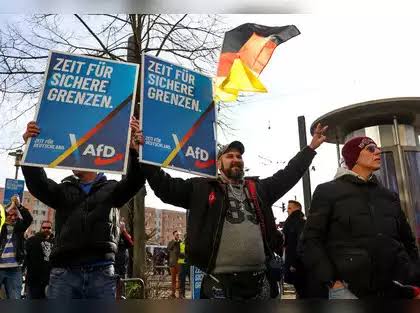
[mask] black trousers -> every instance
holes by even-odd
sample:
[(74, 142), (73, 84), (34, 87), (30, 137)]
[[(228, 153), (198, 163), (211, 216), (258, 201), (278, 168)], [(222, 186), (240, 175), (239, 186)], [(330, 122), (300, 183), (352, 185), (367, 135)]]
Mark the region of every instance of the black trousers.
[(47, 285), (47, 284), (32, 283), (27, 285), (27, 295), (28, 299), (44, 299), (46, 298), (45, 289)]

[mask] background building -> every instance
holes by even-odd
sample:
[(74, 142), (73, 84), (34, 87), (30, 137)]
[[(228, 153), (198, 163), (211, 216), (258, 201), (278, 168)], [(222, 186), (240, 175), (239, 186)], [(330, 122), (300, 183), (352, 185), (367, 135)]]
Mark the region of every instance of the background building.
[(172, 232), (176, 230), (185, 235), (186, 229), (186, 215), (185, 211), (162, 210), (149, 207), (145, 207), (145, 213), (146, 233), (156, 232), (156, 235), (148, 241), (151, 243), (162, 245), (167, 245), (173, 238)]

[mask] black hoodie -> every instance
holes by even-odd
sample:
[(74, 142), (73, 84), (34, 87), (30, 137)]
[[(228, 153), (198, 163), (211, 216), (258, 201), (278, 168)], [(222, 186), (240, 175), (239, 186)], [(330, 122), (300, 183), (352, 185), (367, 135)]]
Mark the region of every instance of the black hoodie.
[(25, 245), (26, 249), (25, 264), (27, 271), (26, 280), (29, 285), (35, 284), (39, 284), (44, 285), (48, 284), (49, 279), (50, 267), (49, 257), (54, 243), (54, 236), (52, 235), (47, 239), (42, 232), (38, 232), (27, 240)]

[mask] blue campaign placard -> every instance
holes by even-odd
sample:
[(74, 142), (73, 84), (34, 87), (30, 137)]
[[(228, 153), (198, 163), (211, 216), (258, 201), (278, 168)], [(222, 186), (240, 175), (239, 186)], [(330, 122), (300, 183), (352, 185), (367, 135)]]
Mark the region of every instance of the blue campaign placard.
[(140, 160), (144, 162), (209, 177), (215, 177), (217, 172), (216, 165), (216, 133), (215, 129), (216, 121), (215, 106), (213, 100), (213, 90), (211, 78), (202, 74), (149, 55), (143, 55), (142, 67), (140, 121), (144, 136), (145, 142), (140, 151)]
[(36, 121), (41, 130), (38, 136), (29, 140), (23, 157), (23, 164), (34, 166), (87, 170), (125, 174), (128, 160), (129, 134), (129, 121), (134, 109), (135, 97), (139, 69), (138, 65), (106, 59), (76, 55), (66, 53), (51, 51), (46, 71), (44, 84), (37, 108)]
[(191, 285), (191, 295), (192, 299), (200, 299), (200, 295), (202, 280), (204, 276), (204, 272), (195, 266), (191, 266), (190, 271), (190, 275), (191, 275), (190, 279)]
[(4, 196), (3, 200), (3, 204), (7, 205), (11, 200), (12, 196), (17, 195), (19, 196), (21, 202), (23, 203), (24, 184), (24, 180), (11, 179), (7, 178), (5, 182)]

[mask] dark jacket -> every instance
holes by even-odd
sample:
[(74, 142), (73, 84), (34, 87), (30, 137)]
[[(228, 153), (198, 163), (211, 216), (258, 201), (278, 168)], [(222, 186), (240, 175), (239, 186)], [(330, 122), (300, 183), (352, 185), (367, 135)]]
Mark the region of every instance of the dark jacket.
[(283, 231), (285, 242), (284, 241), (285, 249), (285, 267), (287, 271), (292, 266), (297, 269), (298, 263), (297, 248), (299, 239), (303, 230), (306, 221), (303, 214), (301, 210), (296, 210), (290, 214), (286, 220), (283, 227)]
[(171, 240), (168, 244), (167, 248), (168, 252), (168, 265), (171, 267), (177, 266), (180, 253), (180, 242), (182, 241)]
[(303, 257), (306, 268), (314, 278), (324, 283), (337, 280), (345, 280), (349, 285), (349, 289), (359, 297), (383, 295), (388, 291), (393, 280), (406, 281), (406, 271), (409, 260), (417, 260), (419, 255), (411, 229), (401, 208), (399, 199), (397, 195), (380, 185), (374, 175), (366, 182), (346, 170), (334, 180), (318, 186), (314, 192), (310, 212), (303, 233)]
[(115, 271), (120, 277), (124, 278), (124, 276), (128, 273), (129, 257), (129, 249), (133, 247), (134, 243), (131, 236), (127, 231), (128, 230), (123, 230), (120, 235), (120, 239), (118, 243), (118, 250), (115, 256)]
[(114, 261), (119, 238), (118, 209), (131, 199), (141, 188), (145, 182), (137, 158), (137, 154), (134, 150), (130, 150), (130, 156), (127, 174), (121, 181), (107, 180), (105, 176), (94, 182), (88, 195), (83, 191), (77, 178), (73, 176), (66, 178), (59, 184), (47, 178), (45, 171), (41, 168), (25, 166), (22, 167), (27, 186), (32, 195), (47, 205), (56, 210), (55, 220), (56, 240), (51, 257), (51, 262), (53, 267), (88, 264), (106, 260)]
[(54, 242), (54, 237), (52, 234), (47, 240), (43, 233), (39, 232), (34, 235), (27, 240), (25, 245), (26, 249), (25, 264), (27, 269), (26, 282), (30, 285), (47, 285), (49, 281), (50, 267), (50, 263), (49, 259), (50, 255)]
[[(23, 219), (18, 219), (15, 224), (13, 230), (12, 241), (15, 249), (16, 255), (16, 260), (18, 263), (22, 263), (24, 259), (25, 254), (24, 245), (25, 242), (24, 235), (25, 232), (31, 224), (33, 220), (31, 213), (25, 207), (21, 205), (18, 209)], [(7, 228), (5, 223), (1, 229), (0, 236), (0, 257), (4, 249), (7, 242)]]
[[(227, 208), (227, 186), (216, 179), (197, 177), (185, 180), (178, 178), (172, 178), (161, 169), (151, 166), (144, 166), (145, 174), (151, 187), (159, 198), (163, 201), (189, 210), (187, 222), (187, 231), (189, 243), (189, 263), (195, 266), (210, 274), (214, 268)], [(316, 152), (307, 146), (294, 157), (284, 169), (265, 179), (255, 178), (258, 198), (265, 223), (266, 239), (265, 246), (272, 249), (266, 249), (266, 255), (273, 251), (281, 253), (281, 245), (278, 244), (282, 237), (277, 230), (273, 213), (271, 206), (297, 183), (309, 166)]]

